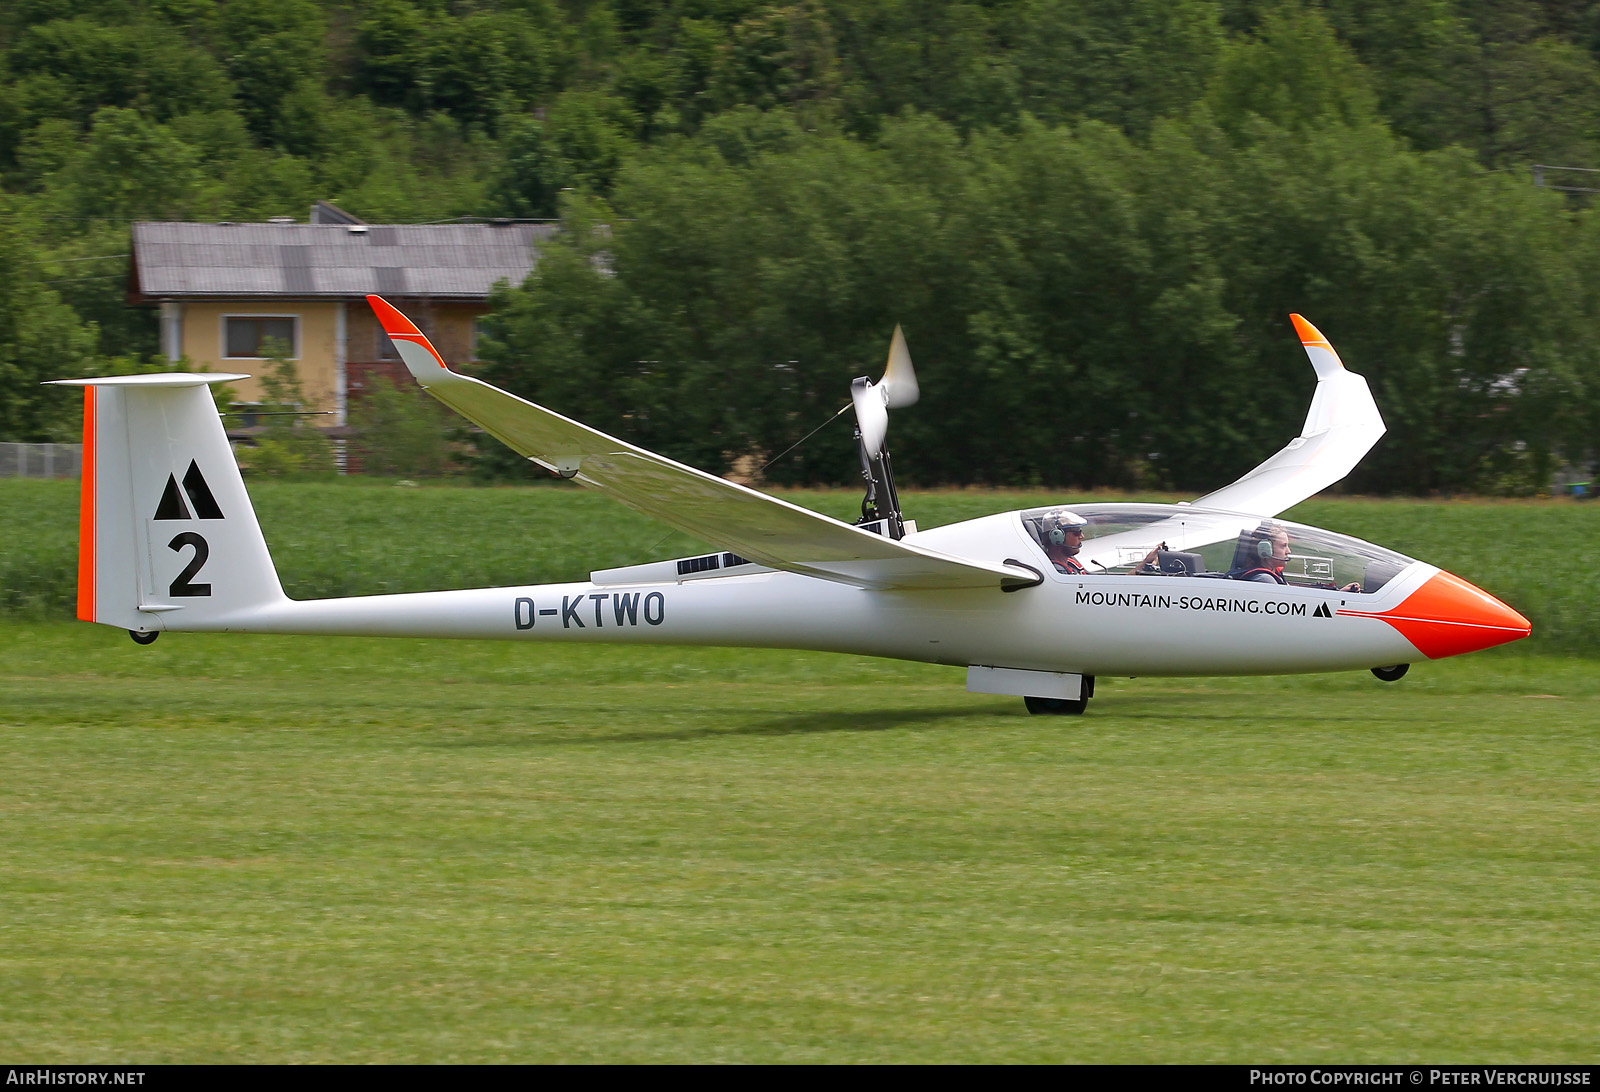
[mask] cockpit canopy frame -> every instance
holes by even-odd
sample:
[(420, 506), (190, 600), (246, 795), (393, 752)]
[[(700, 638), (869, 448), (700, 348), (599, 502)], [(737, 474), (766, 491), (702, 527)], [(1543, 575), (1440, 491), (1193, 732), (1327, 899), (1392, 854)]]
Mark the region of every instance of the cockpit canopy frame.
[(1048, 558), (1048, 528), (1082, 520), (1083, 544), (1075, 556), (1088, 574), (1147, 576), (1239, 577), (1270, 562), (1273, 554), (1270, 544), (1286, 535), (1289, 554), (1281, 573), (1290, 586), (1345, 590), (1362, 594), (1372, 594), (1415, 560), (1400, 553), (1344, 534), (1276, 518), (1187, 505), (1089, 502), (1032, 509), (1017, 513), (1025, 530)]

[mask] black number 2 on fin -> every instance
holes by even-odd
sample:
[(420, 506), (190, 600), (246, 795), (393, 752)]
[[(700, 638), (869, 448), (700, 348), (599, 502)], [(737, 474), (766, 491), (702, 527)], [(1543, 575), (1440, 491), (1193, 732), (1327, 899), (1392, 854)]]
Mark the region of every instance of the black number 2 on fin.
[(190, 583), (190, 579), (197, 574), (207, 561), (210, 547), (204, 537), (194, 532), (184, 532), (175, 536), (168, 544), (169, 550), (180, 551), (185, 546), (193, 546), (196, 553), (169, 587), (169, 595), (173, 597), (209, 597), (212, 593), (212, 587), (209, 583), (201, 584)]

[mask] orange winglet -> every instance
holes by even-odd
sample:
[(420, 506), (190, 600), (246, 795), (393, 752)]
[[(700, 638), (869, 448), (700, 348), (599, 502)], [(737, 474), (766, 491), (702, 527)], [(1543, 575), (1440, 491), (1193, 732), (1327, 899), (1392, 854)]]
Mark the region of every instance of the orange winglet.
[(423, 333), (401, 312), (378, 295), (370, 294), (365, 297), (387, 335), (394, 341), (408, 341), (422, 346), (432, 355), (442, 368), (448, 368), (442, 357)]
[(1331, 345), (1326, 338), (1315, 326), (1298, 314), (1291, 314), (1290, 318), (1304, 347), (1317, 346), (1332, 349)]
[(1431, 660), (1484, 649), (1523, 638), (1531, 634), (1531, 623), (1518, 612), (1488, 593), (1452, 574), (1440, 571), (1396, 607), (1382, 614), (1339, 609), (1338, 615), (1378, 618), (1390, 624)]

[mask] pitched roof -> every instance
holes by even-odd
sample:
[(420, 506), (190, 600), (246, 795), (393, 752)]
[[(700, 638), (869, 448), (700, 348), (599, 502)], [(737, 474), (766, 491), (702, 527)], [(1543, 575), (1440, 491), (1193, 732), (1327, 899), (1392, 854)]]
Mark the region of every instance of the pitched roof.
[(555, 225), (521, 223), (406, 225), (354, 225), (348, 224), (139, 222), (133, 226), (132, 296), (146, 300), (193, 298), (350, 298), (374, 292), (388, 296), (470, 300), (486, 299), (494, 283), (504, 278), (518, 285), (537, 261), (537, 245), (555, 232)]

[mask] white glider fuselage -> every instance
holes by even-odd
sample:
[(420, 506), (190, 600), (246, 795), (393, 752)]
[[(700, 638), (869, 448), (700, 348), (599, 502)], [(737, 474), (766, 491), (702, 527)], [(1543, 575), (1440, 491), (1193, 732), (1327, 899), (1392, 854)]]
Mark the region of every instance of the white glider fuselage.
[[(1415, 561), (1373, 595), (1200, 577), (1057, 573), (1028, 541), (1019, 513), (1006, 513), (924, 532), (917, 539), (960, 540), (965, 556), (1018, 557), (1049, 575), (1038, 585), (1019, 589), (875, 590), (773, 570), (637, 584), (586, 582), (300, 601), (281, 598), (190, 623), (176, 601), (157, 613), (162, 629), (240, 632), (766, 647), (840, 652), (962, 666), (983, 665), (1088, 675), (1220, 675), (1295, 673), (1364, 668), (1422, 658), (1419, 650), (1379, 615), (1403, 602), (1440, 571)], [(1341, 613), (1359, 601), (1360, 613)]]
[[(586, 582), (302, 601), (286, 600), (186, 627), (180, 611), (161, 616), (161, 629), (233, 632), (765, 647), (849, 653), (960, 666), (978, 665), (1108, 676), (1284, 674), (1364, 668), (1422, 658), (1398, 632), (1374, 618), (1312, 616), (1319, 603), (1341, 601), (1335, 593), (1302, 592), (1190, 578), (1163, 580), (1160, 588), (1130, 588), (1126, 576), (1086, 576), (1009, 595), (995, 590), (886, 591), (852, 588), (779, 571), (703, 581), (621, 588)], [(1424, 578), (1437, 570), (1418, 564)]]

